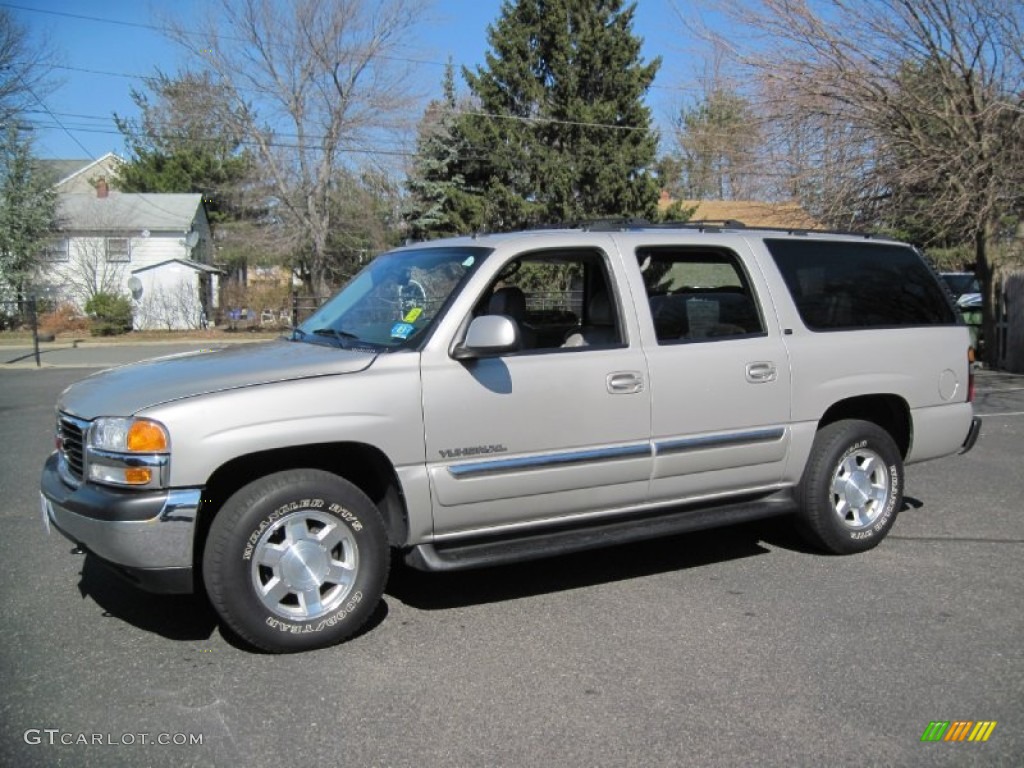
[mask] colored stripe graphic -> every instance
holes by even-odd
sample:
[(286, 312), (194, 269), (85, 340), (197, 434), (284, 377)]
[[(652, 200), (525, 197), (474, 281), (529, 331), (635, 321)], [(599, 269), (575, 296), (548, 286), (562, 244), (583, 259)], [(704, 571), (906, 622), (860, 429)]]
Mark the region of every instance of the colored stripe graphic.
[(971, 728), (974, 724), (973, 721), (954, 721), (945, 736), (944, 741), (963, 741), (967, 736)]
[(923, 733), (920, 740), (924, 742), (936, 742), (940, 741), (955, 742), (971, 741), (976, 742), (987, 742), (993, 731), (998, 721), (930, 721)]
[(982, 742), (987, 741), (997, 724), (997, 721), (979, 721), (969, 737), (968, 741), (977, 741)]

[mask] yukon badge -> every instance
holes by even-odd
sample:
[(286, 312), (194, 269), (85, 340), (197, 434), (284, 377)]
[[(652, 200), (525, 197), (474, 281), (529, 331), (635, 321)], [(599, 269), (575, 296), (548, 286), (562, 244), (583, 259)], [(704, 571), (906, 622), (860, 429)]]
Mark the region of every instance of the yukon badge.
[(500, 444), (490, 445), (476, 446), (446, 449), (440, 449), (439, 453), (444, 459), (456, 458), (507, 452), (508, 450), (504, 445)]

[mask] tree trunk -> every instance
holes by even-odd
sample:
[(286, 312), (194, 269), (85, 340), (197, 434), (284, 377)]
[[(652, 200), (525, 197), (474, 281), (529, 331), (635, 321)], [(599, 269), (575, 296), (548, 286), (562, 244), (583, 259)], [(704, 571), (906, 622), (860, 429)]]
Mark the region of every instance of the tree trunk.
[(996, 333), (994, 270), (990, 261), (995, 237), (995, 227), (987, 222), (975, 232), (975, 274), (980, 282), (982, 302), (982, 338), (984, 342), (984, 351), (976, 350), (982, 360), (991, 368), (999, 358), (998, 340)]

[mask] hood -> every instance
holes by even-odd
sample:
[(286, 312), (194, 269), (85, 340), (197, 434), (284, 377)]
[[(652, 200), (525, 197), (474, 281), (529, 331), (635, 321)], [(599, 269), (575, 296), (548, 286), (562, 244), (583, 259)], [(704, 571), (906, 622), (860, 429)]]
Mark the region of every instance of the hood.
[(128, 416), (148, 407), (171, 401), (237, 388), (313, 377), (351, 373), (366, 369), (376, 357), (374, 353), (340, 349), (331, 346), (278, 340), (272, 342), (235, 345), (225, 349), (194, 352), (157, 358), (100, 372), (70, 386), (62, 394), (58, 403), (59, 409), (85, 419), (108, 415)]

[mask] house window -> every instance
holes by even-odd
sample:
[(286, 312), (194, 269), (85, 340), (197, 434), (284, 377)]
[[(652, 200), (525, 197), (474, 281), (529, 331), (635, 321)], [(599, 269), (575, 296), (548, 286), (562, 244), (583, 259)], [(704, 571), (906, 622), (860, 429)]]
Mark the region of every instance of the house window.
[(111, 262), (129, 262), (131, 253), (129, 238), (122, 238), (113, 237), (106, 238), (105, 245), (106, 261)]
[(45, 245), (43, 253), (43, 260), (47, 262), (65, 262), (69, 261), (69, 242), (66, 238), (51, 240)]

